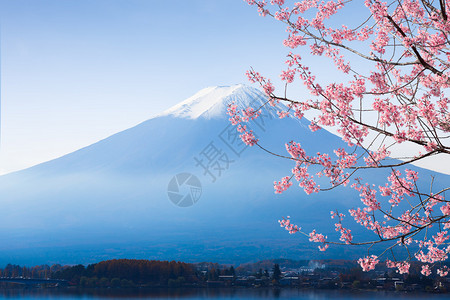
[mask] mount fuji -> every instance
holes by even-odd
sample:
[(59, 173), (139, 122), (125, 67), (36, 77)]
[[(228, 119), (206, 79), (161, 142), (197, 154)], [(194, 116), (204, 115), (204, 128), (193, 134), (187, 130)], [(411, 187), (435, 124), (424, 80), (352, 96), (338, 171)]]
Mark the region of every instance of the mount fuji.
[[(330, 236), (334, 235), (333, 223), (328, 212), (333, 209), (343, 211), (359, 205), (357, 195), (348, 189), (337, 188), (331, 192), (307, 196), (302, 190), (294, 187), (279, 196), (273, 193), (273, 182), (290, 173), (292, 162), (275, 157), (255, 147), (246, 147), (240, 140), (226, 113), (227, 104), (233, 102), (242, 108), (250, 106), (257, 108), (268, 100), (258, 89), (240, 85), (227, 87), (212, 87), (201, 90), (193, 96), (155, 117), (75, 152), (30, 168), (0, 177), (0, 263), (32, 264), (51, 263), (90, 263), (113, 258), (139, 258), (169, 260), (180, 260), (188, 262), (211, 261), (227, 263), (238, 263), (273, 258), (311, 259), (330, 258), (356, 258), (365, 249), (332, 247), (325, 253), (317, 251), (317, 246), (301, 236), (291, 236), (276, 224), (281, 217), (289, 215), (308, 232), (315, 228)], [(250, 124), (263, 146), (275, 152), (285, 153), (284, 143), (292, 140), (300, 141), (309, 152), (331, 152), (334, 147), (345, 147), (339, 138), (324, 130), (312, 134), (308, 128), (308, 121), (290, 118), (278, 119), (274, 111), (264, 110), (262, 117)], [(447, 181), (449, 176), (420, 169), (422, 178), (435, 173), (434, 185)], [(373, 170), (370, 176), (381, 179), (387, 177), (383, 170)]]

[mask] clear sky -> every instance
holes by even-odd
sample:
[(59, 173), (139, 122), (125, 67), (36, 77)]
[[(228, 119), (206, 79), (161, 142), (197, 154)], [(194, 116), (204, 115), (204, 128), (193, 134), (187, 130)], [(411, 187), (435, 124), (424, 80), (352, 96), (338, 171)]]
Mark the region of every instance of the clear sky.
[(271, 69), (278, 72), (283, 66), (283, 57), (289, 51), (281, 45), (285, 28), (273, 20), (259, 17), (255, 9), (241, 0), (192, 0), (188, 1), (120, 0), (1, 0), (1, 115), (2, 135), (0, 153), (0, 174), (18, 170), (68, 153), (146, 120), (208, 86), (248, 83), (244, 72), (252, 65), (263, 71)]

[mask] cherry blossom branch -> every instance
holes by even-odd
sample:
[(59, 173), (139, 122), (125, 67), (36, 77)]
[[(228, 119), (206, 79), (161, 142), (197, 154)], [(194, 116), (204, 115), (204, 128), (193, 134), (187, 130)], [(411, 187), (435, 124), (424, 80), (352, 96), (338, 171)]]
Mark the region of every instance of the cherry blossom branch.
[[(288, 53), (287, 68), (279, 75), (284, 82), (284, 97), (275, 95), (275, 88), (271, 82), (252, 69), (247, 74), (251, 82), (260, 84), (269, 99), (257, 110), (249, 109), (238, 111), (234, 105), (229, 108), (230, 120), (236, 126), (245, 144), (258, 147), (269, 154), (293, 161), (295, 165), (290, 174), (274, 184), (275, 193), (281, 193), (293, 185), (294, 180), (308, 194), (329, 190), (338, 186), (350, 188), (358, 192), (363, 206), (348, 210), (355, 222), (375, 234), (375, 239), (355, 241), (350, 228), (346, 227), (343, 213), (332, 212), (332, 217), (337, 218), (335, 229), (339, 234), (339, 241), (334, 241), (314, 230), (310, 233), (303, 232), (287, 218), (279, 222), (291, 233), (300, 232), (314, 242), (320, 243), (319, 249), (324, 252), (330, 244), (367, 246), (368, 255), (358, 261), (365, 272), (371, 270), (379, 263), (379, 256), (369, 254), (376, 244), (389, 243), (380, 256), (391, 254), (395, 261), (386, 260), (387, 266), (397, 268), (400, 274), (408, 273), (411, 259), (415, 258), (423, 263), (422, 274), (428, 276), (434, 263), (446, 260), (450, 249), (445, 242), (450, 238), (450, 201), (445, 198), (450, 187), (440, 187), (436, 193), (432, 178), (429, 193), (419, 189), (417, 172), (402, 167), (432, 156), (450, 154), (450, 122), (448, 90), (450, 86), (450, 24), (447, 20), (446, 1), (439, 0), (438, 7), (428, 0), (397, 0), (387, 4), (377, 0), (352, 1), (365, 6), (371, 14), (352, 30), (347, 27), (333, 28), (326, 21), (344, 15), (340, 10), (352, 0), (332, 0), (325, 1), (301, 0), (289, 8), (283, 0), (269, 0), (276, 12), (269, 11), (267, 1), (245, 0), (248, 4), (256, 6), (261, 15), (268, 16), (286, 24), (288, 35), (283, 44), (292, 49), (303, 49), (308, 46), (312, 55), (326, 57), (342, 75), (341, 82), (322, 85), (297, 53)], [(287, 155), (276, 153), (262, 146), (251, 130), (247, 130), (246, 123), (259, 117), (260, 111), (267, 105), (275, 107), (280, 118), (303, 118), (304, 113), (311, 109), (315, 116), (310, 122), (309, 129), (314, 132), (322, 128), (334, 128), (342, 140), (353, 150), (334, 149), (335, 159), (326, 153), (308, 154), (298, 142), (292, 141), (286, 144)], [(356, 176), (372, 168), (391, 169), (384, 186), (376, 186)], [(395, 145), (405, 142), (425, 148), (425, 153), (417, 151), (409, 157), (398, 155), (403, 161), (392, 161), (391, 151)], [(288, 86), (299, 79), (310, 93), (311, 100), (294, 100), (288, 96)], [(356, 60), (346, 60), (343, 54), (351, 54), (358, 59), (370, 62), (372, 69), (362, 71), (352, 67)], [(403, 246), (407, 258), (398, 262), (392, 250), (394, 246)], [(316, 180), (321, 177), (327, 177), (330, 187), (321, 187)], [(442, 268), (436, 270), (440, 276), (448, 275), (448, 269)], [(287, 108), (277, 105), (281, 102), (287, 103)], [(417, 250), (409, 245), (415, 242)]]

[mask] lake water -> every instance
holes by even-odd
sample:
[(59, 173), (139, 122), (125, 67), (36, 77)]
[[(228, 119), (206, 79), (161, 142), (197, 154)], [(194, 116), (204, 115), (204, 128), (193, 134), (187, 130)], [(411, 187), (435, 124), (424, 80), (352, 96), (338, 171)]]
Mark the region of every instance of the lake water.
[(93, 290), (51, 289), (25, 289), (21, 290), (0, 290), (0, 299), (15, 299), (30, 300), (61, 299), (65, 300), (76, 299), (94, 300), (101, 299), (118, 299), (122, 300), (133, 299), (178, 299), (186, 300), (209, 299), (223, 300), (230, 299), (236, 300), (259, 299), (290, 299), (307, 300), (340, 299), (360, 300), (376, 299), (391, 300), (406, 299), (450, 299), (450, 294), (429, 294), (417, 293), (419, 294), (396, 292), (373, 292), (351, 291), (330, 291), (324, 290), (314, 291), (308, 290), (286, 289), (279, 290), (269, 289), (174, 289), (170, 290), (166, 289), (115, 289)]

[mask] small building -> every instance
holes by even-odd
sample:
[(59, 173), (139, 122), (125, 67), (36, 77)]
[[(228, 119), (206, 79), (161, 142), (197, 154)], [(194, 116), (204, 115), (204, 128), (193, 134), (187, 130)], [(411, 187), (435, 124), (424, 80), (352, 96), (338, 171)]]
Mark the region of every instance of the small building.
[(290, 277), (285, 277), (280, 279), (279, 282), (280, 285), (285, 286), (295, 286), (299, 285), (299, 277), (297, 276), (288, 276)]

